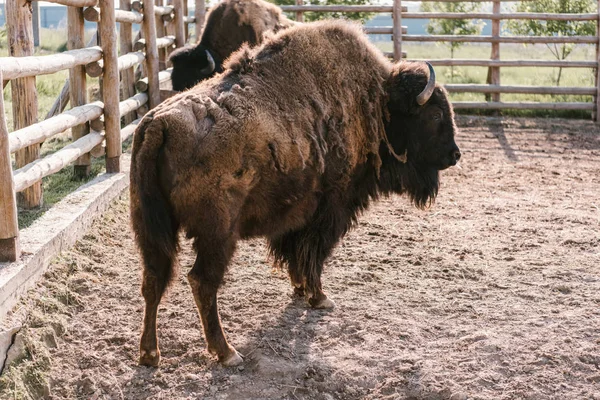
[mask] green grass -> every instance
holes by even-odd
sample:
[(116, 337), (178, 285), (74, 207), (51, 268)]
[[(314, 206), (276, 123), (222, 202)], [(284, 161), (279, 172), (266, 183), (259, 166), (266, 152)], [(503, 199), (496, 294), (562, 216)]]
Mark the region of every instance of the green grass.
[[(547, 86), (555, 86), (559, 68), (515, 67), (500, 68), (502, 85)], [(453, 76), (450, 67), (436, 67), (436, 77), (440, 83), (462, 83), (485, 84), (488, 71), (488, 67), (455, 67)], [(501, 44), (501, 60), (523, 60), (527, 59), (544, 60), (555, 60), (545, 45), (523, 45)], [(450, 52), (449, 47), (442, 44), (423, 44), (403, 43), (403, 51), (407, 51), (408, 59), (431, 59), (450, 58)], [(592, 96), (570, 95), (501, 94), (501, 101), (506, 102), (524, 101), (529, 102), (592, 102)], [(591, 87), (595, 85), (595, 69), (563, 68), (560, 86)], [(589, 118), (592, 114), (588, 111), (519, 110), (503, 110), (502, 115), (523, 116)], [(491, 45), (478, 45), (468, 44), (455, 51), (454, 59), (490, 59)], [(595, 60), (595, 47), (582, 45), (577, 47), (567, 60)], [(485, 95), (477, 93), (451, 93), (450, 98), (454, 101), (485, 101)], [(495, 112), (490, 110), (460, 110), (461, 113), (478, 114), (489, 114)], [(392, 43), (378, 43), (378, 47), (385, 51), (392, 51)]]

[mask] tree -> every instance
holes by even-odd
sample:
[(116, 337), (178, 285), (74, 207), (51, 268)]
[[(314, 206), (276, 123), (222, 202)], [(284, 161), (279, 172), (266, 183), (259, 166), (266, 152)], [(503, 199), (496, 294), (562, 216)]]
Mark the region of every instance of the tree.
[[(340, 18), (345, 18), (364, 22), (372, 17), (373, 13), (360, 12), (348, 13), (330, 12), (326, 13), (320, 12), (307, 12), (303, 14), (306, 22), (314, 21), (323, 19)], [(371, 4), (371, 0), (305, 0), (304, 4), (317, 5), (362, 5)], [(266, 0), (279, 6), (286, 5), (296, 5), (296, 0)]]
[[(509, 22), (508, 27), (510, 32), (517, 35), (536, 36), (579, 36), (596, 35), (596, 21), (551, 21), (529, 20), (514, 20)], [(538, 0), (521, 2), (516, 7), (516, 12), (547, 13), (595, 13), (597, 9), (597, 2), (593, 0)], [(565, 43), (567, 44), (545, 44), (557, 60), (561, 61), (566, 59), (575, 48), (575, 44)], [(562, 73), (562, 66), (558, 74), (556, 85), (559, 87)]]
[[(427, 32), (432, 35), (473, 35), (480, 34), (485, 24), (481, 20), (463, 19), (430, 19), (427, 25)], [(425, 12), (440, 12), (463, 13), (473, 13), (481, 10), (481, 3), (463, 3), (441, 2), (433, 2), (431, 3), (423, 2), (420, 9)], [(451, 58), (454, 58), (454, 51), (465, 43), (460, 42), (447, 42), (451, 53)], [(451, 66), (451, 77), (454, 77), (454, 68)]]

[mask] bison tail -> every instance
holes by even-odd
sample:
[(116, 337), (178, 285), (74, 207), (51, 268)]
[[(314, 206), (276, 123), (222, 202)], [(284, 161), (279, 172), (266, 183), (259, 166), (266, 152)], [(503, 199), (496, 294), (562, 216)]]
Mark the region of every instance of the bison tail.
[(131, 220), (137, 243), (143, 257), (145, 274), (149, 274), (166, 286), (174, 275), (175, 258), (178, 248), (178, 236), (179, 224), (174, 215), (172, 207), (159, 180), (159, 157), (164, 141), (165, 130), (162, 122), (149, 114), (141, 123), (135, 132), (130, 175), (130, 186)]

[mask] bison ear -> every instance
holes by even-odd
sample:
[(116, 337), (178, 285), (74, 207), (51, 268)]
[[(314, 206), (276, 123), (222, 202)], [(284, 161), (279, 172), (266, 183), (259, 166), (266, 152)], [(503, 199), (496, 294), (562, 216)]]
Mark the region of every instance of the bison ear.
[(387, 84), (387, 88), (389, 99), (389, 103), (388, 107), (391, 112), (410, 113), (414, 113), (429, 100), (435, 88), (435, 73), (432, 66), (428, 63), (402, 62), (395, 65), (393, 69)]

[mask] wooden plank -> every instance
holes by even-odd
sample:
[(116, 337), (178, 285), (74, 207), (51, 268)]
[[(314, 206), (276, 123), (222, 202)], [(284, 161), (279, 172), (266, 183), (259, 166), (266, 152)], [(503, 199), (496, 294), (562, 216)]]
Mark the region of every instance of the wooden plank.
[(58, 115), (37, 123), (18, 130), (11, 133), (9, 144), (10, 152), (12, 153), (29, 146), (40, 143), (53, 136), (75, 126), (80, 125), (98, 118), (102, 115), (103, 109), (103, 103), (98, 101), (92, 103), (74, 107)]
[(445, 84), (444, 87), (450, 92), (490, 93), (510, 93), (533, 94), (553, 94), (576, 95), (595, 95), (598, 89), (595, 87), (560, 87), (552, 86), (548, 87), (536, 86), (507, 86), (480, 84)]
[(405, 35), (403, 38), (404, 41), (419, 42), (460, 42), (483, 43), (514, 43), (537, 44), (565, 43), (594, 44), (598, 43), (598, 37), (594, 36), (573, 36), (569, 37), (565, 36), (547, 37), (525, 36), (512, 36), (496, 37), (488, 36), (466, 35)]
[[(370, 34), (387, 34), (394, 35), (395, 29), (394, 27), (369, 26), (371, 27), (364, 26), (363, 29), (365, 33)], [(402, 26), (402, 34), (406, 34), (407, 32), (407, 28), (406, 26)]]
[[(7, 33), (9, 48), (9, 54), (14, 57), (32, 56), (34, 52), (32, 25), (32, 16), (30, 4), (27, 0), (7, 0), (6, 7)], [(37, 115), (38, 103), (35, 82), (35, 77), (25, 77), (11, 80), (11, 88), (13, 105), (12, 109), (13, 113), (14, 129), (20, 129), (37, 122)], [(24, 208), (34, 208), (42, 205), (43, 199), (41, 182), (17, 196), (19, 205)], [(16, 167), (21, 168), (39, 158), (40, 146), (34, 145), (21, 150), (15, 154)], [(1, 69), (5, 72), (3, 64)]]
[(120, 171), (120, 158), (122, 151), (120, 139), (119, 89), (119, 74), (118, 65), (116, 25), (114, 9), (114, 4), (112, 0), (99, 0), (100, 7), (102, 18), (98, 25), (99, 28), (104, 59), (102, 90), (104, 106), (104, 114), (106, 134), (106, 170), (110, 173), (115, 173)]
[(458, 109), (510, 109), (533, 110), (595, 110), (595, 104), (590, 102), (577, 102), (567, 103), (563, 102), (549, 103), (521, 102), (453, 102), (453, 108)]
[[(164, 36), (162, 37), (154, 38), (155, 47), (158, 49), (167, 48), (165, 47), (173, 46), (175, 42), (174, 36)], [(140, 39), (135, 42), (133, 50), (136, 51), (146, 51), (146, 39)]]
[[(159, 72), (158, 76), (159, 80), (160, 83), (164, 83), (170, 80), (173, 68), (169, 68), (167, 69)], [(149, 86), (148, 82), (148, 78), (146, 77), (141, 79), (136, 82), (136, 89), (140, 92), (144, 92), (148, 91)]]
[(145, 42), (146, 58), (146, 71), (149, 82), (149, 88), (148, 92), (149, 98), (149, 107), (152, 108), (156, 107), (160, 102), (160, 91), (158, 75), (159, 71), (158, 57), (156, 33), (156, 21), (154, 17), (154, 3), (151, 1), (147, 1), (142, 28)]
[[(362, 12), (385, 13), (393, 13), (393, 6), (379, 5), (303, 5), (301, 6), (297, 5), (291, 5), (287, 6), (279, 6), (285, 12)], [(407, 12), (407, 7), (402, 7), (402, 12)]]
[(497, 19), (502, 20), (540, 20), (563, 21), (593, 21), (598, 20), (598, 14), (590, 13), (583, 14), (561, 13), (554, 14), (550, 13), (466, 13), (429, 12), (428, 12), (412, 12), (408, 13), (403, 13), (402, 17), (406, 19), (476, 19), (493, 20)]
[(15, 171), (14, 174), (15, 190), (18, 192), (23, 190), (40, 181), (45, 177), (61, 170), (83, 155), (90, 152), (94, 146), (98, 145), (104, 140), (104, 136), (100, 133), (96, 132), (92, 132), (68, 145), (54, 153), (42, 159), (36, 160), (35, 162)]
[(121, 130), (121, 138), (122, 142), (123, 142), (131, 136), (135, 131), (140, 122), (141, 122), (142, 118), (138, 118), (125, 127)]
[[(156, 38), (168, 37), (167, 31), (165, 26), (165, 22), (160, 15), (155, 12), (156, 18), (155, 17), (156, 31)], [(157, 38), (157, 42), (159, 65), (159, 70), (163, 70), (167, 68), (166, 64), (167, 60), (167, 52), (165, 47), (159, 45), (159, 41)], [(162, 7), (163, 0), (155, 0), (155, 8)], [(138, 46), (139, 42), (134, 45), (134, 50), (139, 50)], [(153, 0), (147, 0), (148, 2)]]
[[(122, 71), (131, 68), (137, 64), (142, 63), (145, 59), (145, 55), (142, 51), (137, 51), (124, 54), (118, 57), (118, 67), (119, 71)], [(86, 72), (89, 76), (94, 77), (98, 77), (102, 75), (103, 71), (103, 66), (104, 64), (102, 60), (97, 61), (86, 65)]]
[(412, 61), (428, 61), (434, 66), (472, 66), (487, 67), (491, 66), (506, 67), (549, 67), (554, 68), (558, 67), (569, 68), (595, 68), (599, 65), (597, 61), (563, 61), (541, 60), (499, 60), (475, 59), (416, 59)]
[[(296, 11), (295, 14), (295, 20), (298, 22), (304, 22), (304, 15), (303, 11)], [(296, 0), (296, 5), (299, 6), (303, 6), (304, 4), (304, 0)]]
[[(85, 32), (84, 27), (83, 9), (75, 7), (67, 7), (67, 14), (68, 37), (67, 44), (69, 50), (73, 50), (85, 47), (84, 36)], [(87, 86), (85, 68), (82, 66), (77, 66), (69, 70), (70, 94), (70, 102), (72, 107), (76, 107), (87, 103)], [(87, 177), (91, 171), (91, 158), (89, 154), (85, 154), (74, 162), (74, 176), (79, 177)], [(75, 141), (89, 133), (89, 129), (88, 124), (85, 123), (71, 127), (73, 141)]]
[(188, 12), (189, 14), (188, 5), (188, 1), (186, 0), (182, 2), (183, 6), (183, 13), (184, 33), (184, 42), (187, 43), (189, 39), (189, 27), (188, 23), (189, 21)]
[[(123, 23), (134, 24), (141, 24), (143, 19), (143, 15), (135, 11), (131, 11), (130, 8), (126, 9), (121, 8), (121, 9), (115, 11), (115, 16), (116, 22)], [(97, 7), (90, 7), (85, 9), (84, 16), (87, 21), (94, 22), (100, 22), (100, 9)]]
[(175, 36), (175, 46), (179, 48), (184, 46), (186, 41), (185, 36), (185, 30), (183, 18), (184, 17), (183, 10), (183, 6), (184, 0), (173, 0), (174, 14)]
[[(496, 86), (500, 85), (500, 68), (496, 66), (490, 67), (489, 74), (489, 78), (488, 83)], [(494, 41), (491, 46), (492, 47), (491, 54), (491, 60), (500, 60), (500, 43)], [(492, 22), (492, 36), (496, 37), (500, 36), (500, 20), (495, 18)], [(493, 0), (493, 12), (495, 15), (499, 15), (501, 11), (501, 2), (498, 0)], [(500, 102), (500, 93), (493, 93), (491, 100), (494, 102)]]
[[(126, 99), (135, 95), (135, 80), (133, 68), (132, 68), (135, 64), (128, 65), (128, 68), (123, 68), (123, 58), (121, 55), (118, 59), (118, 68), (121, 73), (121, 99)], [(131, 23), (121, 22), (119, 28), (119, 34), (120, 52), (122, 55), (129, 56), (133, 49), (133, 36)], [(131, 0), (119, 0), (119, 8), (124, 12), (131, 12)], [(131, 114), (124, 115), (124, 123), (128, 124), (135, 119), (135, 115)], [(141, 52), (136, 55), (142, 56), (135, 61), (142, 62), (144, 56)], [(140, 19), (138, 23), (142, 21), (144, 16), (138, 13)]]
[[(102, 56), (102, 50), (98, 46), (68, 51), (51, 55), (43, 56), (33, 56), (32, 53), (26, 57), (0, 57), (0, 67), (4, 73), (4, 79), (14, 79), (28, 77), (34, 77), (38, 75), (52, 74), (64, 70), (99, 60)], [(8, 0), (11, 1), (23, 1), (21, 0)]]
[[(600, 68), (597, 68), (595, 78), (596, 87), (598, 91), (594, 99), (595, 104), (596, 106), (592, 116), (596, 123), (600, 125)], [(600, 42), (596, 44), (596, 61), (600, 67)], [(600, 19), (599, 17), (597, 25), (597, 34), (600, 39)], [(600, 0), (598, 0), (597, 5), (598, 15), (600, 16)]]
[(96, 5), (98, 1), (99, 0), (44, 0), (49, 2), (66, 6), (77, 7), (92, 7)]
[(393, 21), (393, 51), (394, 55), (393, 60), (397, 62), (401, 61), (402, 57), (402, 42), (404, 31), (403, 33), (402, 20), (402, 7), (401, 0), (394, 0), (393, 5), (392, 17)]
[(201, 39), (202, 35), (202, 31), (204, 27), (206, 14), (206, 7), (205, 0), (195, 0), (195, 20), (196, 18), (195, 32), (196, 42), (199, 43)]
[[(3, 96), (0, 96), (0, 262), (14, 261), (20, 257), (19, 242), (18, 213), (17, 209), (10, 153), (9, 148), (9, 135), (5, 117), (4, 101)], [(2, 79), (2, 73), (0, 69), (0, 82)]]

